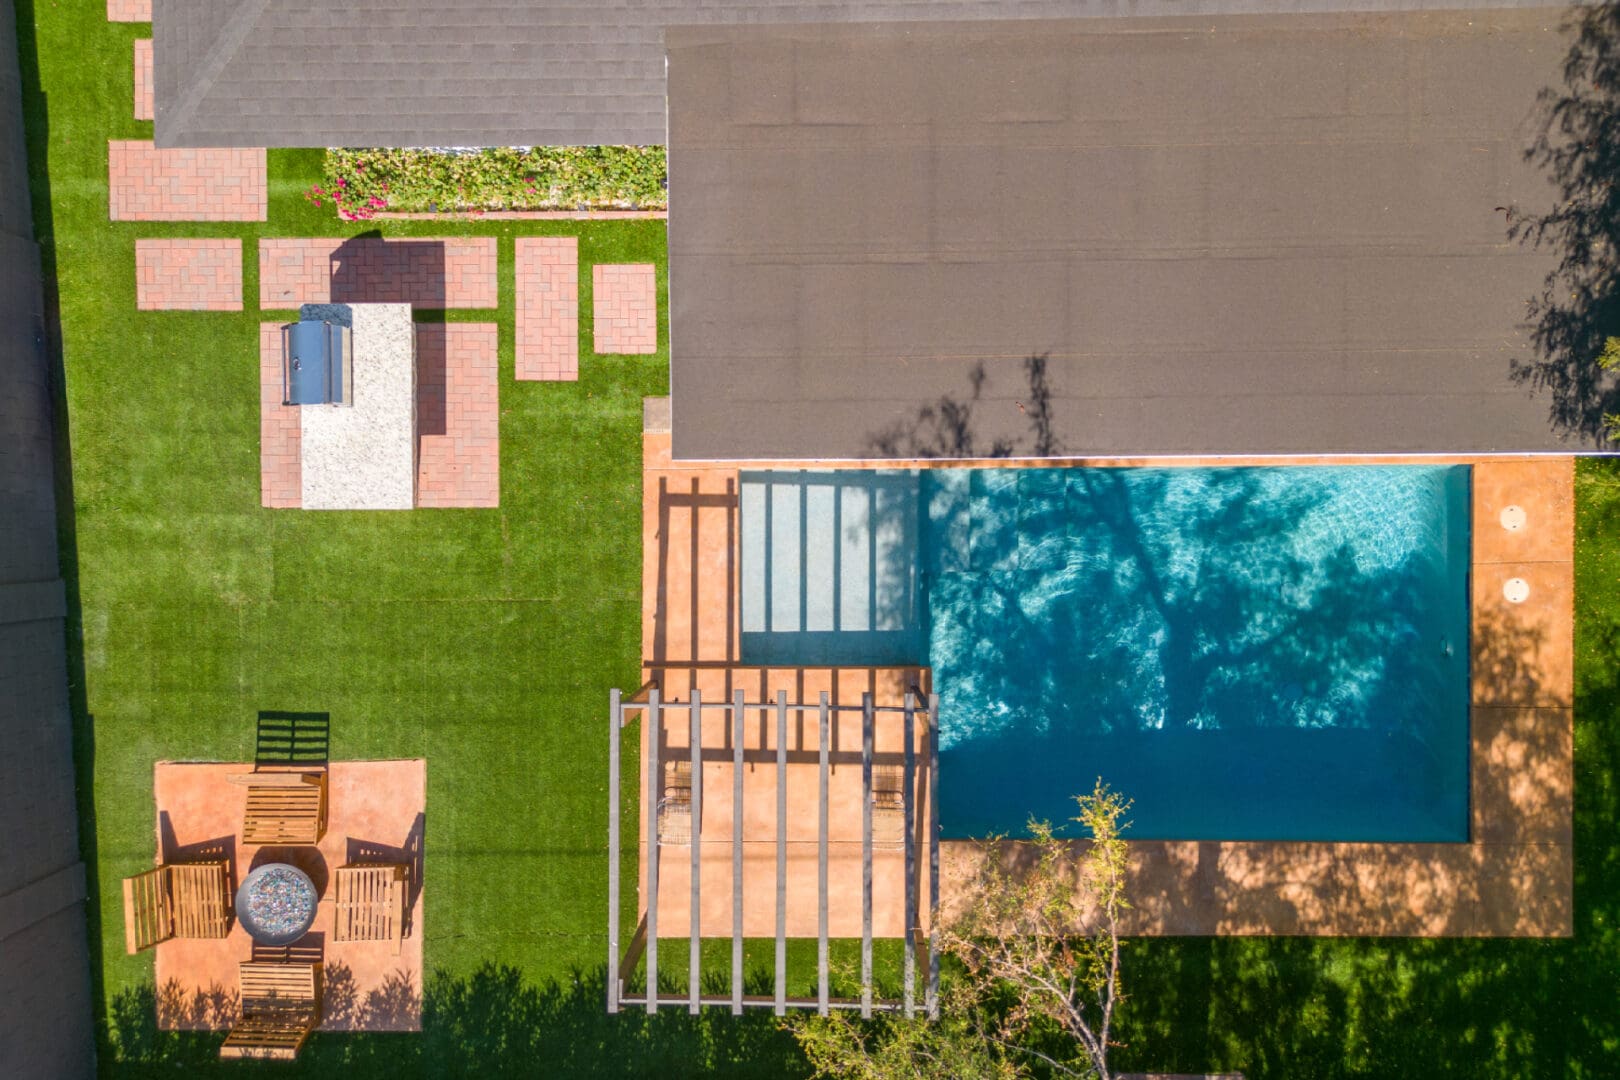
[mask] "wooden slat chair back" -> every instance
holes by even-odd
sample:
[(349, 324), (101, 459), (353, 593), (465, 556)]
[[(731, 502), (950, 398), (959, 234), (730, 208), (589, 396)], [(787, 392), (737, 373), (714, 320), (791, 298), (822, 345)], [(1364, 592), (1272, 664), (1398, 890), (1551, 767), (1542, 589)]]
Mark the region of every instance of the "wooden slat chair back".
[(123, 885), (127, 952), (133, 954), (172, 938), (193, 939), (218, 939), (228, 936), (230, 925), (229, 869), (225, 862), (165, 865), (125, 879)]
[(317, 844), (325, 832), (327, 813), (327, 776), (325, 772), (302, 772), (256, 771), (252, 773), (231, 775), (230, 782), (248, 787), (243, 829), (243, 843), (251, 845), (278, 844)]
[(294, 1060), (303, 1043), (320, 1022), (320, 1006), (318, 986), (319, 963), (247, 961), (239, 965), (240, 987), (238, 1017), (220, 1050), (221, 1060), (260, 1058), (278, 1060)]
[(404, 908), (408, 875), (407, 866), (400, 864), (351, 864), (340, 868), (334, 874), (335, 905), (333, 937), (335, 941), (390, 941), (395, 953), (399, 953), (404, 932)]

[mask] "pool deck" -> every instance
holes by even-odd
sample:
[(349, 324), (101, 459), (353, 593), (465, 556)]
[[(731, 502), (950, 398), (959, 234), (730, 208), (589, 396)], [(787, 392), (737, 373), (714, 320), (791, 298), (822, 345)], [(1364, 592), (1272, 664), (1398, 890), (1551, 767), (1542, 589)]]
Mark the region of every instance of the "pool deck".
[[(1204, 466), (1358, 464), (1467, 464), (1473, 466), (1472, 593), (1471, 840), (1462, 844), (1297, 843), (1133, 841), (1130, 933), (1149, 935), (1569, 936), (1572, 932), (1573, 459), (1566, 456), (1420, 457), (1377, 457), (837, 462), (836, 467)], [(832, 467), (818, 463), (674, 462), (662, 407), (652, 401), (644, 437), (643, 668), (680, 701), (694, 684), (716, 699), (736, 688), (773, 694), (779, 685), (809, 701), (822, 688), (851, 704), (868, 688), (892, 695), (927, 672), (890, 669), (794, 669), (768, 672), (739, 666), (737, 497), (742, 469)], [(686, 932), (685, 850), (664, 861), (659, 913), (666, 934)], [(729, 846), (711, 857), (725, 868), (702, 907), (704, 936), (730, 936)], [(941, 843), (942, 896), (946, 910), (982, 846), (969, 840)], [(859, 911), (860, 863), (856, 857), (832, 860), (832, 910)], [(774, 907), (749, 902), (745, 922), (748, 936), (769, 936)], [(1529, 584), (1529, 597), (1516, 605), (1505, 600), (1502, 586), (1515, 577)], [(899, 914), (880, 898), (875, 912), (880, 930), (891, 931)], [(1500, 514), (1510, 504), (1524, 510), (1523, 526), (1509, 531)], [(758, 820), (756, 840), (774, 839), (774, 810)], [(792, 919), (788, 936), (813, 936), (814, 928)], [(849, 936), (850, 927), (834, 918), (832, 936)], [(859, 768), (848, 796), (859, 807)], [(816, 887), (813, 872), (795, 889)]]

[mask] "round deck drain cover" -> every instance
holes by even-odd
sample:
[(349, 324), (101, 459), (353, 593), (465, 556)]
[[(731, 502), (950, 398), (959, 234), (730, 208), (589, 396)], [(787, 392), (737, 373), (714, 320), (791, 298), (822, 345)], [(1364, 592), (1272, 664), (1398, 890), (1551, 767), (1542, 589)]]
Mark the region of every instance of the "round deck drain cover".
[(1517, 505), (1510, 505), (1503, 508), (1499, 516), (1500, 523), (1504, 529), (1510, 532), (1517, 532), (1523, 528), (1527, 520), (1527, 515), (1523, 508)]
[(1503, 587), (1503, 595), (1511, 603), (1519, 604), (1525, 601), (1530, 594), (1530, 586), (1524, 579), (1515, 577), (1508, 580)]

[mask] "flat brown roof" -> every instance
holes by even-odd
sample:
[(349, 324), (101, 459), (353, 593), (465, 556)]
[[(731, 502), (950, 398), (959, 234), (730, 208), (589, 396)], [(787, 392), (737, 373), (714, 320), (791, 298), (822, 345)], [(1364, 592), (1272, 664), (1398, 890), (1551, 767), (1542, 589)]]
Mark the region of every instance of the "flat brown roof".
[(1558, 91), (1571, 36), (1556, 10), (680, 29), (668, 30), (673, 453), (692, 459), (841, 459), (920, 456), (1575, 452), (1599, 448), (1593, 417), (1561, 418), (1513, 370), (1538, 361), (1527, 310), (1557, 259), (1509, 237), (1510, 218), (1548, 209), (1558, 191), (1527, 151), (1537, 134), (1541, 92)]

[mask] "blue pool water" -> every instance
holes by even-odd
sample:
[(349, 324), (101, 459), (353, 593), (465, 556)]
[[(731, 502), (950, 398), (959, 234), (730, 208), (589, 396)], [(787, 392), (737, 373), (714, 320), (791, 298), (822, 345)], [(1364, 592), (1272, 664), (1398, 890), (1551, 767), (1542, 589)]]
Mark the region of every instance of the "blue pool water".
[(1031, 816), (1062, 822), (1074, 814), (1072, 798), (1101, 778), (1134, 800), (1130, 837), (1174, 839), (1364, 841), (1465, 841), (1468, 827), (1468, 650), (1469, 472), (1465, 467), (923, 470), (915, 476), (915, 529), (890, 529), (915, 555), (915, 574), (896, 573), (876, 544), (868, 561), (905, 589), (895, 634), (912, 622), (941, 699), (940, 816), (945, 836), (1019, 835)]

